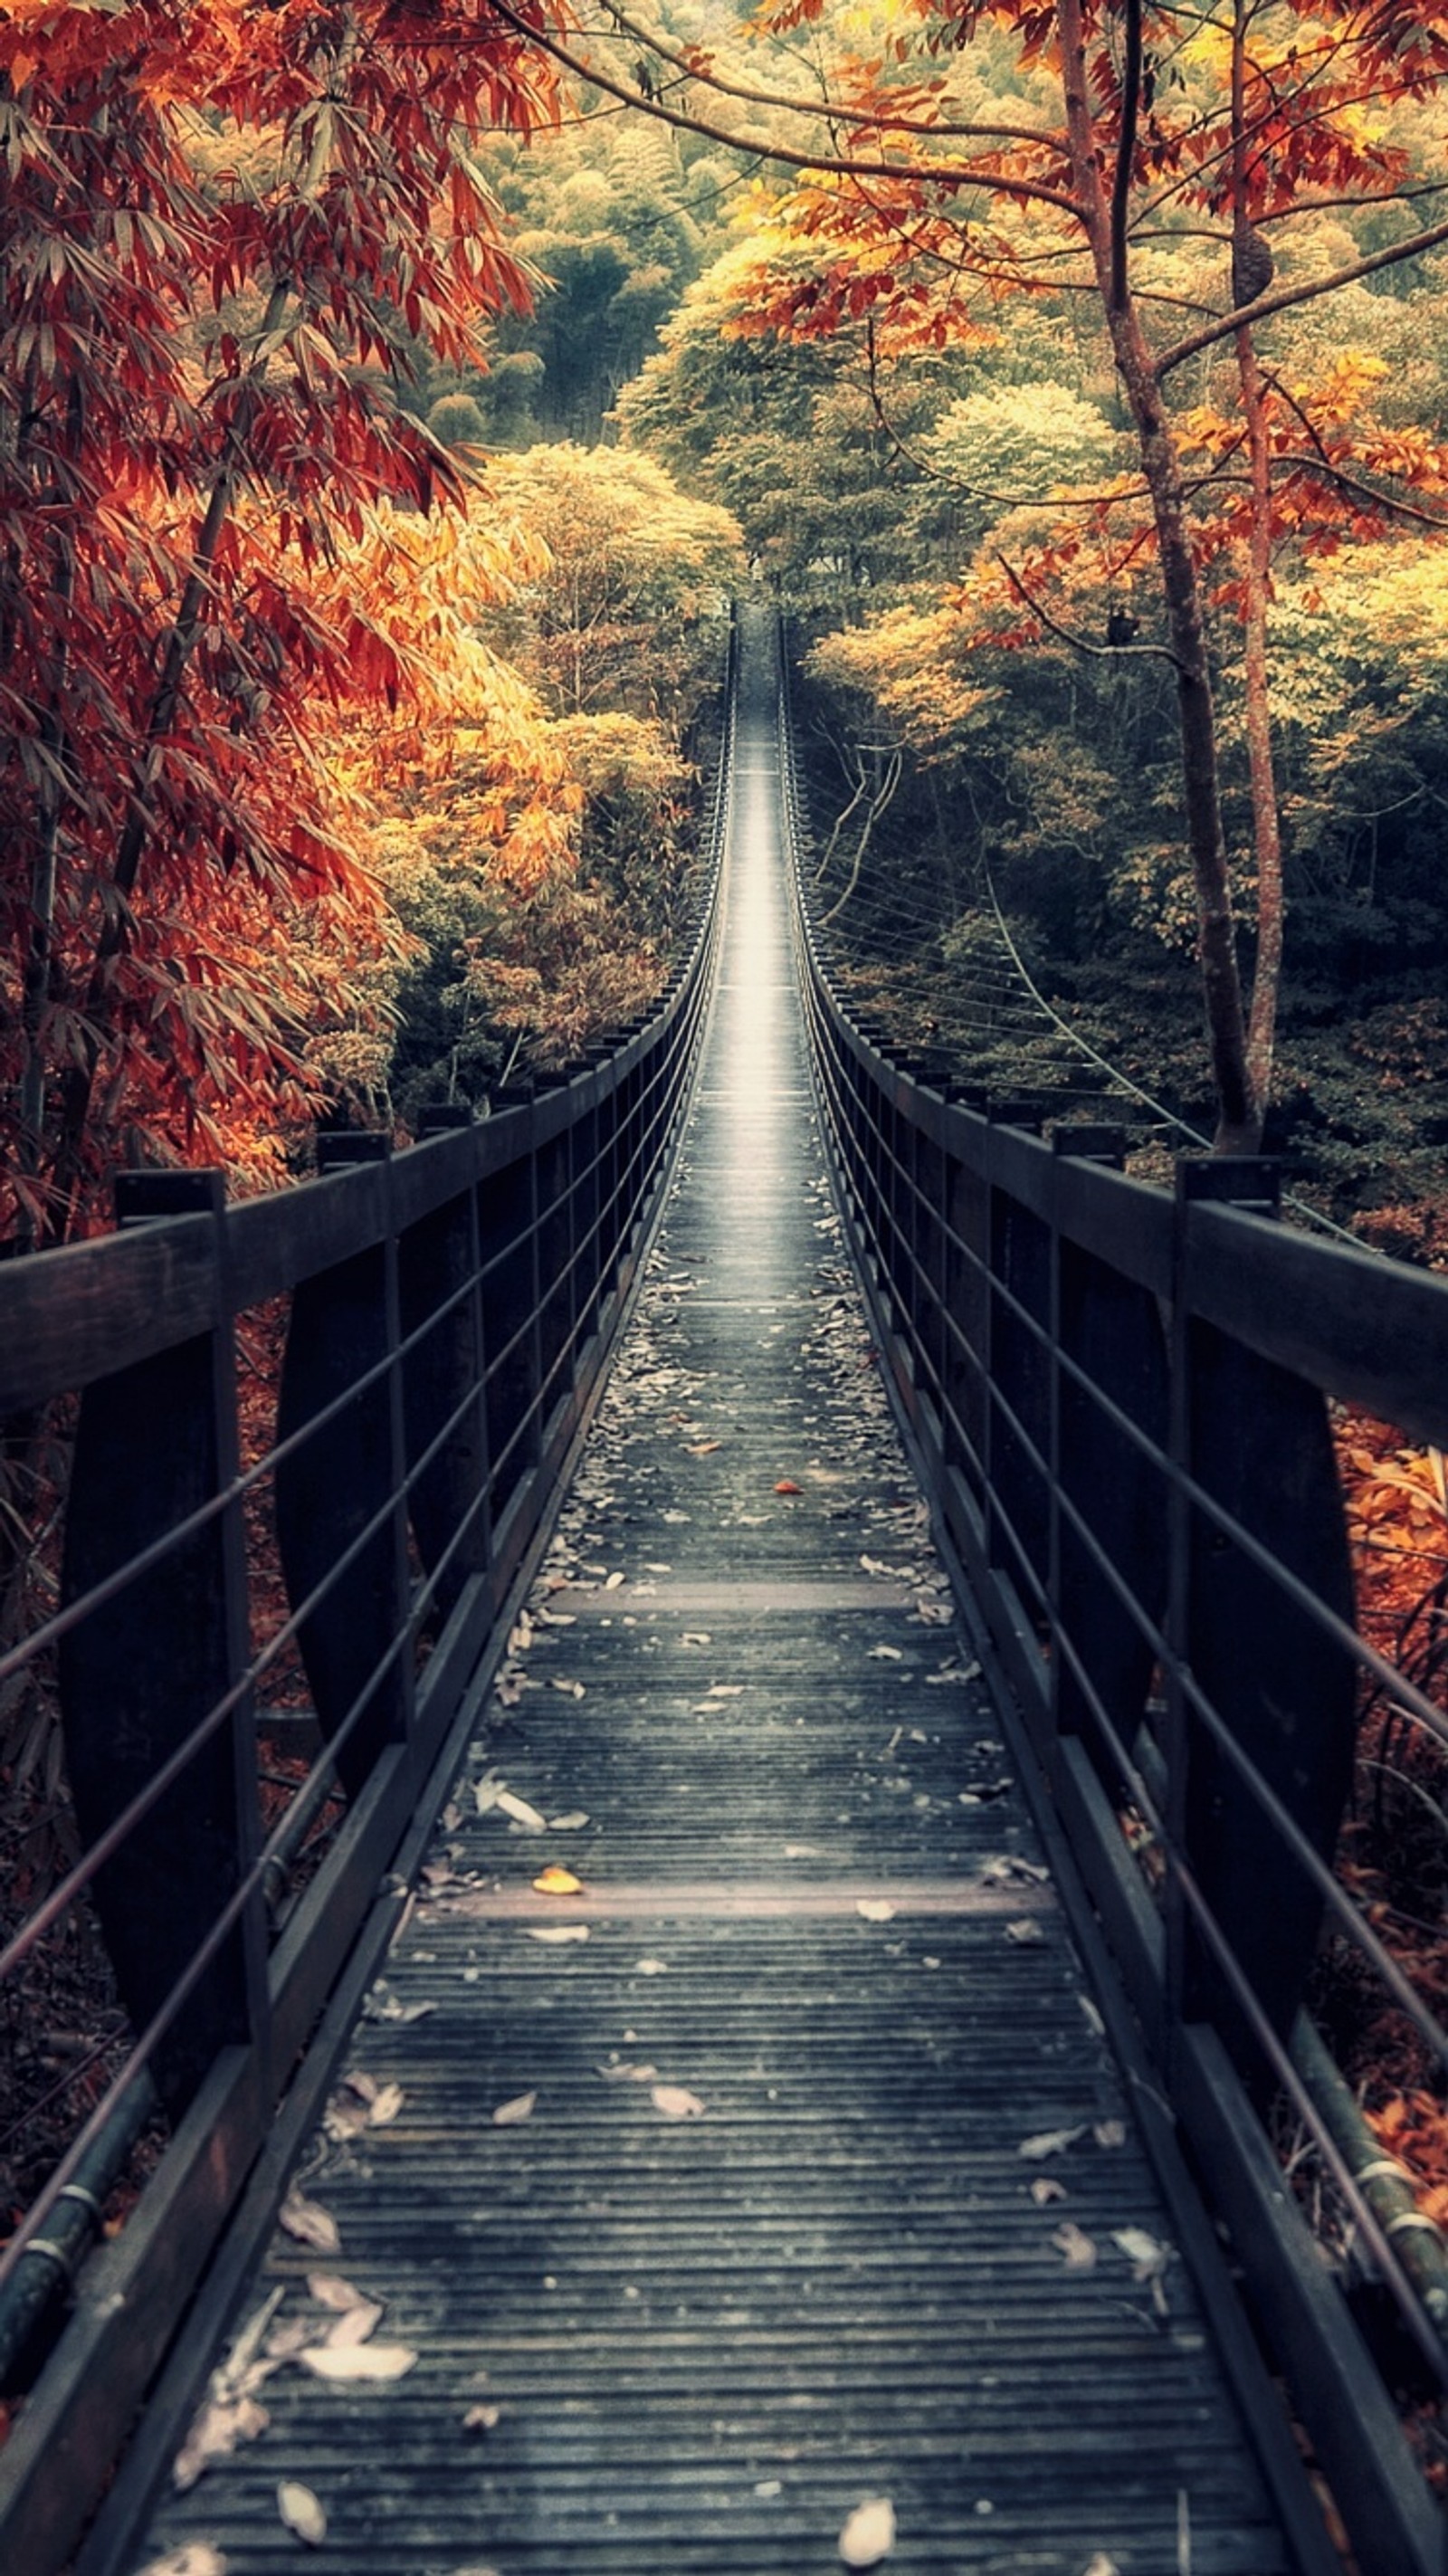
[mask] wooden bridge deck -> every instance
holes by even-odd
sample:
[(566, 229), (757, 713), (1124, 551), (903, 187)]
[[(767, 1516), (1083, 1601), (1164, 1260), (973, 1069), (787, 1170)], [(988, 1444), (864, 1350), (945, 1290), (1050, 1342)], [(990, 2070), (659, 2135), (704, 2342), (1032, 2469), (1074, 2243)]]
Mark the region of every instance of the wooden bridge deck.
[[(289, 2355), (257, 2391), (268, 2427), (159, 2508), (133, 2564), (205, 2540), (236, 2576), (294, 2569), (307, 2553), (278, 2513), (279, 2483), (304, 2485), (327, 2515), (317, 2563), (364, 2576), (828, 2576), (847, 2516), (867, 2498), (892, 2500), (903, 2576), (1273, 2576), (1291, 2565), (1180, 2257), (1151, 2254), (1172, 2235), (985, 1692), (935, 1564), (844, 1267), (813, 1122), (777, 848), (775, 753), (766, 695), (745, 688), (722, 976), (684, 1160), (656, 1259), (502, 1691), (441, 1829), (425, 1884), (353, 2044), (335, 2139), (320, 2141), (299, 2186), (340, 2231), (334, 2254), (278, 2236), (241, 2315), (284, 2290), (269, 2331)], [(338, 2324), (306, 2288), (322, 2272), (384, 2306), (370, 2340), (417, 2356), (397, 2380), (320, 2379), (294, 2355)], [(358, 2084), (401, 2088), (396, 2116), (365, 2128)], [(535, 1891), (549, 1864), (584, 1880), (581, 1893)], [(497, 1785), (549, 1822), (539, 1833), (497, 1801)]]

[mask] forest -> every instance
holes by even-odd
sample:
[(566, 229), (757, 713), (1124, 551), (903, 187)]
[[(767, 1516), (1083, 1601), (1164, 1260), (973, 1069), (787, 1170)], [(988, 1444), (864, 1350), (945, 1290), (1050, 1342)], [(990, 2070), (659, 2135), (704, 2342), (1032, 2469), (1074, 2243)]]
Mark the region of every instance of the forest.
[[(1080, 1115), (1122, 1128), (1128, 1172), (1169, 1190), (1180, 1153), (1279, 1158), (1292, 1220), (1425, 1269), (1448, 1272), (1448, 165), (1448, 9), (1387, 0), (173, 0), (0, 0), (0, 1250), (20, 1283), (77, 1265), (115, 1221), (115, 1174), (219, 1166), (233, 1201), (310, 1179), (328, 1130), (404, 1147), (438, 1110), (481, 1120), (619, 1043), (694, 950), (739, 602), (778, 620), (799, 764), (805, 897), (834, 988), (882, 1047), (944, 1090), (1041, 1132)], [(1335, 1870), (1406, 1980), (1440, 2012), (1448, 1878), (1448, 1733), (1412, 1717), (1441, 1718), (1448, 1665), (1448, 1492), (1443, 1451), (1335, 1398), (1312, 1458), (1341, 1481), (1356, 1619), (1357, 1771)], [(69, 1392), (0, 1420), (0, 1932), (63, 1889), (80, 1847), (49, 1641), (71, 1618), (63, 1534), (80, 1407)], [(1448, 2221), (1442, 2066), (1369, 1984), (1349, 1943), (1324, 1940), (1311, 2005), (1386, 2156), (1407, 2159), (1420, 2228)], [(15, 2213), (127, 2046), (94, 1928), (77, 1917), (34, 2026), (75, 2037), (79, 2066), (42, 2058), (18, 2006), (0, 2026), (0, 2077), (33, 2088), (0, 2135), (0, 2202)], [(237, 1560), (273, 1627), (256, 1672), (300, 1622), (255, 1487), (294, 1439), (276, 1428), (288, 1320), (272, 1287), (236, 1332)], [(290, 1643), (261, 1695), (266, 1814), (305, 1785), (305, 1866), (331, 1847), (348, 1799), (293, 1741), (315, 1713)], [(1346, 2255), (1342, 2207), (1287, 2122), (1273, 2140), (1333, 2262)], [(1138, 1803), (1112, 1775), (1112, 1829), (1153, 1891), (1168, 1872)], [(1425, 2400), (1417, 2439), (1436, 2495), (1448, 2495), (1448, 2434)], [(412, 1435), (394, 1336), (392, 1445)]]
[(20, 1250), (92, 1230), (116, 1163), (223, 1161), (241, 1190), (305, 1169), (312, 1121), (396, 1126), (567, 1058), (656, 990), (684, 917), (731, 592), (759, 583), (789, 621), (820, 893), (846, 975), (903, 1046), (1018, 1095), (1090, 1066), (1134, 1116), (1144, 1171), (1188, 1131), (1283, 1154), (1305, 1198), (1381, 1247), (1433, 1261), (1444, 1239), (1437, 1164), (1448, 1121), (1441, 870), (1445, 624), (1436, 553), (1447, 524), (1442, 12), (1232, 0), (1187, 7), (671, 5), (646, 22), (600, 0), (577, 21), (504, 5), (125, 7), (17, 0), (4, 14), (3, 502), (5, 1237)]

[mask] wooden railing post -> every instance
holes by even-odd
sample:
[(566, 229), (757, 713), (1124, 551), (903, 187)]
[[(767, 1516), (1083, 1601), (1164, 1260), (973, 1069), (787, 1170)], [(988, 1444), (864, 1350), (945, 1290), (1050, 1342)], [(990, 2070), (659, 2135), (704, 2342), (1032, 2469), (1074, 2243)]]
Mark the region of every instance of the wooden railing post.
[[(477, 1193), (472, 1185), (407, 1228), (399, 1248), (399, 1289), (403, 1338), (420, 1337), (403, 1364), (411, 1523), (423, 1568), (430, 1575), (442, 1564), (435, 1597), (438, 1622), (445, 1619), (472, 1576), (487, 1573), (490, 1561), (489, 1472)], [(429, 1110), (422, 1120), (422, 1138), (472, 1125), (471, 1111)], [(435, 1440), (442, 1443), (424, 1468), (417, 1466)]]
[[(1318, 1389), (1198, 1318), (1192, 1311), (1191, 1210), (1209, 1200), (1277, 1214), (1277, 1169), (1246, 1157), (1179, 1161), (1177, 1185), (1178, 1256), (1173, 1343), (1175, 1454), (1195, 1482), (1332, 1612), (1351, 1623), (1355, 1597), (1326, 1401)], [(1203, 1695), (1321, 1857), (1331, 1856), (1352, 1776), (1357, 1675), (1341, 1645), (1201, 1507), (1179, 1497), (1173, 1508), (1172, 1643)], [(1199, 1886), (1273, 2028), (1284, 2035), (1303, 1994), (1323, 1914), (1320, 1894), (1178, 1683), (1174, 1691), (1172, 1825)], [(1213, 2019), (1251, 2076), (1260, 2058), (1220, 1969), (1179, 1908), (1174, 1908), (1174, 1964), (1182, 2019)]]
[[(82, 1841), (93, 1844), (240, 1680), (249, 1658), (246, 1575), (240, 1501), (236, 1498), (74, 1626), (58, 1645), (58, 1669), (68, 1770)], [(238, 1474), (234, 1327), (226, 1291), (224, 1178), (220, 1170), (119, 1175), (115, 1209), (122, 1228), (168, 1216), (208, 1213), (215, 1218), (216, 1307), (214, 1327), (94, 1382), (82, 1397), (66, 1522), (61, 1599), (75, 1603), (230, 1487)], [(96, 1877), (95, 1900), (122, 1996), (138, 2031), (159, 2011), (256, 1855), (258, 1828), (251, 1700), (244, 1692)], [(222, 2046), (263, 2036), (265, 2011), (264, 1931), (258, 1896), (181, 2005), (154, 2054), (156, 2083), (173, 2114), (184, 2108)]]
[[(278, 1463), (275, 1475), (276, 1530), (288, 1591), (294, 1610), (321, 1588), (322, 1596), (301, 1622), (298, 1641), (322, 1734), (333, 1738), (362, 1702), (338, 1755), (339, 1775), (351, 1795), (362, 1786), (384, 1746), (407, 1737), (414, 1681), (410, 1654), (387, 1656), (408, 1616), (404, 1424), (397, 1353), (399, 1334), (396, 1236), (387, 1227), (362, 1250), (299, 1281), (294, 1291), (278, 1409), (278, 1442), (300, 1431), (369, 1372), (391, 1358), (389, 1373), (341, 1408)], [(324, 1175), (358, 1163), (387, 1163), (391, 1144), (384, 1135), (342, 1134), (318, 1138), (319, 1167)], [(385, 1516), (341, 1572), (333, 1571), (370, 1522)]]
[[(1167, 1544), (1165, 1489), (1160, 1466), (1109, 1415), (1063, 1360), (1135, 1424), (1158, 1456), (1167, 1446), (1167, 1346), (1157, 1300), (1147, 1289), (1054, 1229), (1052, 1621), (1071, 1648), (1052, 1657), (1055, 1731), (1085, 1734), (1112, 1790), (1119, 1778), (1102, 1751), (1099, 1729), (1089, 1712), (1088, 1685), (1129, 1748), (1146, 1708), (1156, 1657), (1151, 1643), (1101, 1567), (1062, 1501), (1074, 1508), (1148, 1620), (1160, 1628), (1166, 1608)], [(1054, 1153), (1121, 1169), (1125, 1157), (1120, 1129), (1084, 1124), (1055, 1129)]]

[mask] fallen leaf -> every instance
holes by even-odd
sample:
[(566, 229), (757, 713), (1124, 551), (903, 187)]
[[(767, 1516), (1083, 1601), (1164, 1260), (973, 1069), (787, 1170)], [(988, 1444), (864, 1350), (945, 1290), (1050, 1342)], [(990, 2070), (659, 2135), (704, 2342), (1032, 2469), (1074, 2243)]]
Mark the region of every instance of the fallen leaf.
[(685, 1647), (707, 1647), (712, 1641), (711, 1632), (682, 1632), (680, 1639), (681, 1645)]
[(1064, 2186), (1057, 2179), (1041, 2176), (1030, 2184), (1030, 2195), (1036, 2206), (1043, 2207), (1066, 2199), (1067, 2194)]
[(786, 1859), (801, 1859), (821, 1856), (819, 1847), (803, 1843), (786, 1843), (783, 1848)]
[(855, 1910), (864, 1920), (874, 1923), (883, 1923), (894, 1919), (896, 1908), (888, 1899), (875, 1897), (858, 1899)]
[(649, 1957), (640, 1960), (637, 1964), (635, 1973), (642, 1976), (651, 1977), (667, 1973), (667, 1963), (659, 1958)]
[(597, 2072), (607, 2081), (627, 2080), (638, 2082), (653, 2082), (657, 2077), (657, 2068), (650, 2064), (616, 2061), (598, 2064)]
[(1051, 2242), (1064, 2254), (1067, 2270), (1075, 2272), (1088, 2271), (1094, 2268), (1097, 2260), (1097, 2251), (1094, 2241), (1073, 2221), (1064, 2221), (1054, 2233)]
[(399, 2115), (405, 2100), (403, 2088), (396, 2082), (378, 2088), (369, 2106), (369, 2126), (374, 2128), (391, 2125)]
[(208, 2401), (196, 2416), (173, 2463), (172, 2482), (178, 2494), (189, 2491), (213, 2460), (230, 2455), (240, 2444), (254, 2440), (269, 2427), (270, 2418), (267, 2411), (252, 2395), (226, 2402)]
[(777, 1495), (784, 1496), (800, 1496), (803, 1490), (794, 1480), (782, 1479), (775, 1484), (774, 1490)]
[(873, 2568), (893, 2550), (896, 2534), (894, 2509), (890, 2498), (873, 2498), (862, 2502), (849, 2516), (840, 2534), (838, 2546), (839, 2556), (846, 2567), (857, 2570)]
[(555, 1676), (549, 1685), (552, 1689), (577, 1701), (586, 1696), (585, 1685), (575, 1680)]
[(891, 1645), (882, 1643), (874, 1646), (867, 1650), (867, 1659), (890, 1661), (904, 1661), (903, 1650)]
[(529, 1937), (540, 1943), (555, 1945), (584, 1942), (590, 1938), (588, 1926), (580, 1924), (526, 1927)]
[(327, 2517), (321, 2502), (310, 2488), (298, 2481), (284, 2479), (276, 2490), (278, 2512), (284, 2525), (298, 2537), (312, 2546), (320, 2546), (326, 2537)]
[(462, 2419), (462, 2430), (471, 2433), (482, 2433), (494, 2430), (501, 2419), (501, 2409), (497, 2404), (484, 2402), (470, 2407)]
[(699, 1458), (709, 1455), (718, 1450), (722, 1444), (717, 1441), (712, 1440), (686, 1444), (686, 1454)]
[(1005, 1937), (1017, 1945), (1029, 1945), (1043, 1943), (1045, 1936), (1042, 1926), (1037, 1918), (1022, 1918), (1008, 1923), (1005, 1928)]
[(1019, 2155), (1030, 2160), (1042, 2160), (1066, 2152), (1087, 2133), (1087, 2124), (1083, 2123), (1073, 2127), (1035, 2134), (1021, 2141), (1018, 2148)]
[(338, 2350), (349, 2349), (368, 2341), (382, 2318), (384, 2311), (381, 2302), (363, 2301), (339, 2314), (325, 2336), (326, 2347)]
[(549, 1820), (549, 1830), (555, 1832), (572, 1832), (582, 1830), (590, 1821), (588, 1812), (579, 1810), (573, 1810)]
[(340, 2233), (334, 2218), (320, 2205), (293, 2192), (279, 2210), (279, 2223), (284, 2231), (296, 2241), (326, 2253), (334, 2253), (340, 2250)]
[(1082, 2572), (1082, 2576), (1121, 2576), (1118, 2564), (1105, 2553), (1097, 2551)]
[(546, 1830), (546, 1820), (538, 1810), (526, 1801), (503, 1788), (498, 1793), (494, 1802), (498, 1810), (529, 1832), (541, 1832)]
[(270, 2358), (278, 2363), (294, 2358), (302, 2347), (314, 2339), (316, 2332), (315, 2320), (298, 2316), (279, 2324), (266, 2338), (265, 2351)]
[(332, 2312), (341, 2313), (370, 2306), (371, 2301), (350, 2283), (337, 2276), (317, 2274), (307, 2276), (307, 2292), (315, 2303)]
[(604, 1582), (603, 1589), (607, 1592), (616, 1590), (624, 1585), (626, 1577), (620, 1570), (608, 1574)]
[(684, 2088), (667, 2085), (655, 2085), (652, 2089), (651, 2098), (654, 2105), (661, 2113), (670, 2118), (686, 2118), (704, 2116), (705, 2104), (693, 2093)]
[(375, 2022), (407, 2024), (429, 2015), (437, 2009), (435, 1998), (404, 2004), (383, 1981), (379, 1981), (368, 1995), (363, 2008), (363, 2019)]
[(1170, 2245), (1156, 2239), (1147, 2231), (1133, 2226), (1113, 2232), (1113, 2241), (1133, 2265), (1133, 2277), (1137, 2282), (1144, 2283), (1158, 2277), (1166, 2271), (1172, 2259), (1173, 2250)]
[(1125, 2145), (1127, 2132), (1124, 2122), (1118, 2119), (1108, 2119), (1093, 2125), (1092, 2135), (1097, 2146), (1106, 2150), (1119, 2149)]
[(511, 2098), (497, 2107), (491, 2115), (493, 2125), (503, 2127), (521, 2124), (530, 2118), (536, 2104), (537, 2094), (535, 2090)]
[(193, 2541), (185, 2544), (148, 2563), (140, 2576), (226, 2576), (228, 2563), (223, 2554), (210, 2543)]
[(308, 2347), (298, 2356), (302, 2365), (324, 2380), (331, 2382), (390, 2381), (401, 2378), (415, 2366), (419, 2354), (408, 2346), (365, 2343), (339, 2347), (330, 2343)]
[(584, 1891), (584, 1882), (571, 1871), (557, 1864), (550, 1864), (531, 1882), (535, 1891), (551, 1895), (570, 1895)]

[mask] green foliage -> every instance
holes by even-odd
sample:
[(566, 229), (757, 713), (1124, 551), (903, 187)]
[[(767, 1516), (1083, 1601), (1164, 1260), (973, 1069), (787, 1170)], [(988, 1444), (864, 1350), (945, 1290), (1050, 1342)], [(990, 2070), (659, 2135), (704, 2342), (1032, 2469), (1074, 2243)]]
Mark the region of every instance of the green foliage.
[(486, 423), (480, 406), (470, 395), (454, 393), (441, 397), (431, 405), (427, 417), (427, 426), (435, 438), (448, 447), (481, 445), (486, 435)]

